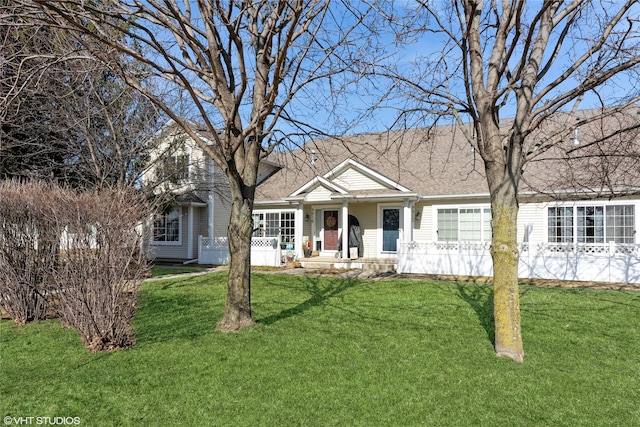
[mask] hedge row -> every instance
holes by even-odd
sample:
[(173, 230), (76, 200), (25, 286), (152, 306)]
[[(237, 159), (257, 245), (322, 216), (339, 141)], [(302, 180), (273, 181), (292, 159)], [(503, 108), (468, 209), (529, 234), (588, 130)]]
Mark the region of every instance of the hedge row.
[(141, 247), (144, 241), (142, 221), (149, 216), (144, 200), (133, 191), (123, 189), (80, 192), (36, 182), (23, 183), (9, 181), (0, 183), (0, 307), (20, 325), (42, 319), (49, 314), (54, 314), (66, 325), (77, 330), (87, 348), (92, 351), (113, 350), (133, 345), (133, 332), (130, 325), (134, 314), (138, 289), (149, 268)]

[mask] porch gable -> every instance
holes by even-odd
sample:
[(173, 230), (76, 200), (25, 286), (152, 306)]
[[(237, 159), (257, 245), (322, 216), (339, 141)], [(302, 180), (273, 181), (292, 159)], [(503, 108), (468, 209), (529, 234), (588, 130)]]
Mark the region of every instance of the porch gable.
[(288, 196), (285, 200), (300, 199), (304, 201), (329, 201), (338, 199), (366, 197), (385, 195), (399, 197), (405, 195), (415, 195), (410, 190), (387, 177), (366, 167), (351, 159), (348, 159), (322, 176), (316, 176)]

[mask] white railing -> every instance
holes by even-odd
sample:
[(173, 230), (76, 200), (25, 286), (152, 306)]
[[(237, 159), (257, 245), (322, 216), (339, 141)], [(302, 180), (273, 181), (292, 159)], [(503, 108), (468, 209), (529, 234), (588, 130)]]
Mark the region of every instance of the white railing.
[(198, 264), (208, 264), (221, 265), (228, 264), (229, 254), (228, 241), (226, 237), (222, 237), (212, 238), (203, 236), (199, 236), (198, 241)]
[[(519, 243), (519, 277), (566, 280), (635, 283), (640, 283), (640, 244), (618, 244), (612, 242), (603, 244)], [(493, 269), (489, 243), (473, 242), (406, 242), (398, 241), (398, 273), (488, 276), (493, 275)]]
[(254, 237), (251, 242), (251, 265), (260, 266), (281, 266), (281, 251), (279, 241), (279, 239), (271, 237), (272, 238), (256, 238)]
[[(251, 264), (258, 266), (282, 266), (282, 252), (277, 238), (253, 238), (251, 244)], [(228, 264), (229, 260), (229, 252), (228, 241), (226, 237), (208, 238), (210, 237), (199, 236), (198, 264), (210, 264), (221, 265)]]

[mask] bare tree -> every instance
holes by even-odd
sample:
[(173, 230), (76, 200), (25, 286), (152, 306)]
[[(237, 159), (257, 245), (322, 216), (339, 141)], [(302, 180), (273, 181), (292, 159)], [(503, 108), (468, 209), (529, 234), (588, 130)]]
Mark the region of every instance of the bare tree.
[[(288, 119), (297, 129), (305, 119), (295, 118), (293, 102), (312, 102), (314, 84), (347, 69), (351, 60), (352, 39), (367, 36), (354, 31), (368, 11), (363, 4), (352, 5), (348, 2), (331, 3), (327, 0), (229, 1), (122, 0), (113, 2), (57, 1), (35, 0), (50, 19), (65, 28), (96, 58), (107, 64), (179, 125), (222, 170), (229, 180), (232, 204), (228, 232), (230, 255), (230, 265), (225, 313), (217, 328), (222, 331), (234, 331), (253, 324), (250, 294), (250, 266), (251, 216), (259, 162), (279, 144), (286, 133), (279, 130), (279, 123)], [(174, 90), (175, 100), (168, 102), (145, 84), (149, 75)], [(203, 124), (216, 143), (208, 145), (189, 125), (189, 119)], [(146, 66), (143, 71), (120, 59), (123, 55)]]
[(159, 116), (157, 109), (142, 95), (125, 84), (123, 80), (103, 65), (87, 56), (81, 46), (66, 37), (64, 32), (41, 22), (37, 12), (11, 2), (1, 2), (0, 7), (0, 45), (2, 49), (0, 81), (0, 177), (51, 179), (84, 187), (106, 187), (116, 185), (132, 185), (138, 180), (147, 148), (144, 143), (157, 128)]
[[(638, 72), (640, 64), (640, 38), (639, 5), (637, 0), (618, 2), (591, 0), (527, 2), (523, 0), (505, 1), (458, 0), (454, 2), (417, 1), (415, 11), (403, 10), (405, 21), (397, 21), (398, 14), (386, 10), (389, 21), (400, 25), (404, 35), (430, 42), (433, 54), (420, 55), (411, 66), (378, 68), (377, 72), (394, 78), (393, 94), (402, 94), (406, 102), (401, 105), (403, 120), (425, 120), (431, 123), (446, 120), (459, 124), (467, 140), (481, 156), (490, 193), (492, 220), (492, 253), (494, 270), (495, 353), (522, 362), (524, 355), (521, 334), (518, 286), (518, 252), (516, 239), (518, 208), (518, 191), (525, 164), (571, 138), (571, 133), (576, 127), (596, 122), (606, 116), (618, 113), (639, 100)], [(563, 123), (553, 121), (559, 112), (575, 112), (586, 99), (600, 108), (594, 113), (575, 122), (575, 115), (565, 114)], [(609, 140), (607, 135), (601, 135), (602, 142)], [(544, 129), (544, 139), (538, 138)]]

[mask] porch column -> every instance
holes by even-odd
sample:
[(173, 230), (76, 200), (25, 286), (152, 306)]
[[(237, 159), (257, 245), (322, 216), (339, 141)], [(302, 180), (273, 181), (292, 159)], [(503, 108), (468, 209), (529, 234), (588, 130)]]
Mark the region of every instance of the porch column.
[(304, 208), (303, 203), (298, 203), (296, 206), (295, 216), (294, 223), (295, 221), (294, 244), (294, 248), (297, 259), (305, 257), (302, 246), (303, 242), (304, 224)]
[(193, 253), (193, 249), (194, 227), (194, 209), (192, 203), (188, 207), (188, 230), (187, 235), (188, 233), (187, 240), (187, 259), (190, 260), (194, 258)]
[(208, 237), (213, 240), (214, 234), (214, 196), (211, 192), (208, 196), (208, 203), (207, 207), (208, 219), (207, 223), (208, 227)]
[(207, 221), (208, 229), (208, 236), (213, 242), (214, 234), (214, 227), (215, 217), (214, 213), (215, 203), (214, 195), (215, 187), (215, 166), (213, 160), (207, 157), (206, 163), (207, 173), (210, 186), (208, 189), (207, 211), (208, 215)]
[(349, 259), (349, 249), (348, 240), (349, 236), (348, 221), (349, 210), (348, 209), (348, 200), (344, 198), (342, 208), (342, 259)]
[(413, 223), (411, 204), (409, 200), (405, 199), (403, 209), (403, 232), (400, 237), (404, 242), (408, 242), (412, 241)]

